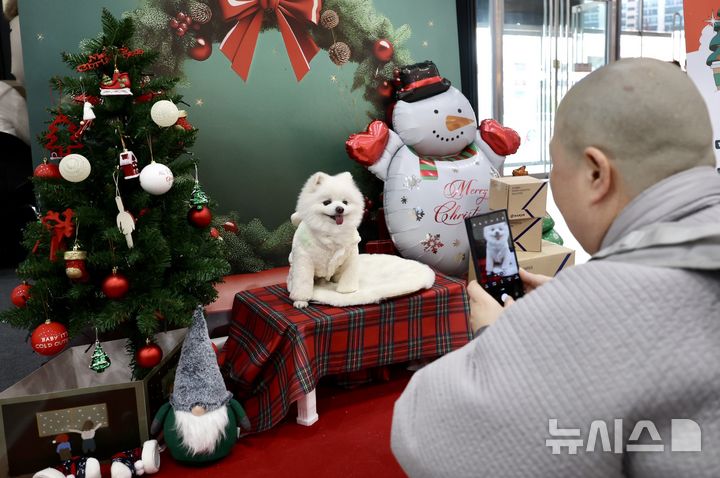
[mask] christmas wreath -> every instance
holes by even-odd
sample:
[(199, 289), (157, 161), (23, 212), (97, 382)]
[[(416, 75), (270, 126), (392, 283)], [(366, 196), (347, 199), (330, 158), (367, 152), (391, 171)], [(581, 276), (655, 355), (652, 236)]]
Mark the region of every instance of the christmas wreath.
[(408, 49), (402, 46), (412, 34), (407, 24), (395, 29), (388, 18), (376, 12), (371, 0), (251, 0), (244, 2), (229, 0), (147, 0), (143, 6), (131, 13), (137, 25), (137, 41), (160, 54), (156, 73), (181, 77), (186, 56), (198, 61), (209, 58), (216, 42), (221, 53), (228, 57), (232, 69), (244, 80), (248, 78), (255, 48), (261, 32), (270, 29), (277, 29), (281, 32), (295, 76), (300, 82), (310, 68), (310, 61), (321, 49), (326, 51), (332, 61), (339, 66), (349, 63), (358, 63), (351, 89), (364, 88), (364, 97), (373, 105), (374, 111), (367, 112), (374, 118), (383, 117), (394, 92), (394, 72), (396, 68), (413, 62)]

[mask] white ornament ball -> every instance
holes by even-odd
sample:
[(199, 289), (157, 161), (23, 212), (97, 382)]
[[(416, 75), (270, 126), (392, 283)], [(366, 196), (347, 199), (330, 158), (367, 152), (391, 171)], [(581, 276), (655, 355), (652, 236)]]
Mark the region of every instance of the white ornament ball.
[(66, 180), (72, 182), (80, 182), (86, 179), (89, 175), (91, 171), (91, 165), (87, 158), (79, 154), (75, 154), (74, 153), (63, 157), (59, 164), (60, 175)]
[(166, 100), (158, 100), (152, 107), (150, 112), (152, 120), (160, 127), (168, 127), (174, 125), (180, 117), (179, 111), (176, 105), (170, 101)]
[(174, 177), (170, 169), (163, 164), (152, 162), (150, 164), (144, 167), (140, 173), (139, 179), (141, 187), (147, 192), (154, 195), (161, 195), (169, 191), (172, 186), (174, 181)]

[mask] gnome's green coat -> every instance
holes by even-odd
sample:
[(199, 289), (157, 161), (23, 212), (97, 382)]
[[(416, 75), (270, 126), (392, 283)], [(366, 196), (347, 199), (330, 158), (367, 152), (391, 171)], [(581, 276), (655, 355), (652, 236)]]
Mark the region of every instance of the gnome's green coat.
[(218, 460), (228, 455), (237, 439), (237, 427), (240, 426), (244, 429), (250, 429), (250, 423), (241, 405), (233, 398), (227, 403), (228, 421), (224, 438), (217, 444), (213, 453), (207, 454), (194, 455), (184, 446), (177, 430), (174, 410), (169, 402), (162, 406), (153, 420), (152, 428), (154, 434), (162, 427), (167, 447), (174, 459), (179, 462), (199, 464)]
[[(250, 423), (241, 405), (232, 398), (232, 394), (226, 389), (209, 336), (202, 306), (198, 306), (193, 316), (193, 321), (184, 340), (175, 376), (173, 391), (169, 398), (169, 402), (160, 409), (152, 423), (151, 434), (155, 435), (162, 427), (168, 449), (175, 459), (182, 462), (199, 464), (218, 460), (228, 455), (237, 438), (237, 427), (241, 426), (245, 430), (250, 430)], [(176, 411), (191, 413), (194, 407), (199, 406), (210, 412), (220, 409), (223, 405), (227, 405), (228, 421), (224, 436), (210, 453), (198, 454), (193, 455), (183, 443), (176, 426)]]

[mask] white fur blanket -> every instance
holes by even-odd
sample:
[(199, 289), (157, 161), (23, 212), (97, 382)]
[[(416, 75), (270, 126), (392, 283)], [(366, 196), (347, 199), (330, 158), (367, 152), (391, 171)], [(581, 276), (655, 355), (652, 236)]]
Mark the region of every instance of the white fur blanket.
[(359, 254), (359, 267), (360, 277), (359, 290), (353, 293), (342, 294), (335, 291), (336, 284), (327, 282), (323, 280), (316, 283), (313, 292), (312, 302), (326, 304), (339, 307), (377, 303), (384, 299), (408, 294), (432, 287), (435, 279), (435, 272), (429, 267), (416, 261), (404, 259), (398, 256), (381, 254)]

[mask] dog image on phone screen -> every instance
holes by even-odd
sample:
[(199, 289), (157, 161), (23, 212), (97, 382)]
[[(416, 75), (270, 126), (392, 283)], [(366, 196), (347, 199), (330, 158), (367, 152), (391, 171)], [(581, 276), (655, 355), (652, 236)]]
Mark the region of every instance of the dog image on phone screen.
[(514, 273), (511, 269), (514, 267), (513, 255), (509, 247), (509, 239), (510, 233), (507, 224), (502, 223), (492, 224), (484, 227), (483, 233), (486, 243), (486, 271), (488, 276), (494, 274), (504, 276)]

